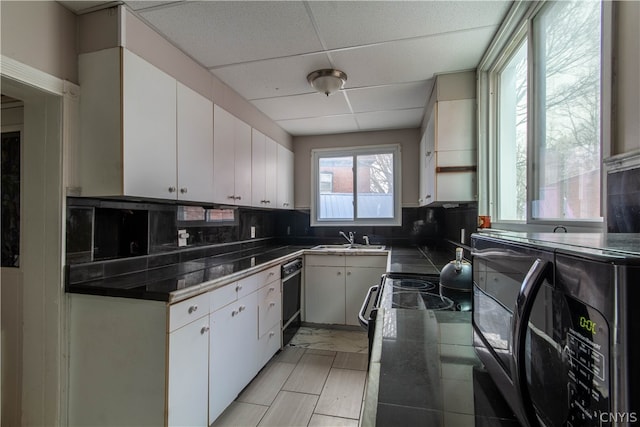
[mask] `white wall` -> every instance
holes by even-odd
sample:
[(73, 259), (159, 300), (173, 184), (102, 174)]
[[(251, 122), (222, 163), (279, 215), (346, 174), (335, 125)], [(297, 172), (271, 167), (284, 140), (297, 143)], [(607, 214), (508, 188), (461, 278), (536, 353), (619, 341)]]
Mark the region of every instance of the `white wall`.
[(76, 18), (74, 14), (55, 1), (6, 1), (2, 0), (0, 4), (1, 26), (1, 53), (20, 62), (62, 79), (77, 83)]
[(309, 209), (311, 197), (311, 150), (320, 148), (353, 147), (371, 145), (396, 144), (400, 143), (402, 152), (402, 205), (406, 207), (418, 205), (419, 181), (419, 129), (405, 129), (398, 130), (351, 133), (316, 136), (301, 136), (293, 138), (294, 152), (294, 185), (296, 209)]

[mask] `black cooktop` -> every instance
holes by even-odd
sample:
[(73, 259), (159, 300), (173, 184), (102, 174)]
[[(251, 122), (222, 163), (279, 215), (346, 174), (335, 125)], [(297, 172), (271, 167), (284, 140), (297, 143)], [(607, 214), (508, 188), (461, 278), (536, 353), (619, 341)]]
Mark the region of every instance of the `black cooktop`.
[(450, 310), (454, 309), (454, 302), (449, 298), (439, 295), (439, 276), (433, 275), (391, 274), (386, 276), (383, 281), (380, 299), (378, 306), (387, 308), (402, 309), (433, 310)]

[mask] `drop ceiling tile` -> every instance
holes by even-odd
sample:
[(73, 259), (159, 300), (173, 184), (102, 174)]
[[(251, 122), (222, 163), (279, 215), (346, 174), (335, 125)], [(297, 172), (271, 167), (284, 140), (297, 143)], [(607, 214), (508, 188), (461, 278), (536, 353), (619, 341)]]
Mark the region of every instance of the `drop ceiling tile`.
[(224, 82), (235, 89), (242, 96), (248, 100), (311, 93), (313, 90), (306, 79), (307, 74), (318, 69), (332, 67), (325, 53), (316, 54), (304, 55), (239, 64), (213, 69), (212, 72)]
[(345, 90), (354, 112), (363, 112), (383, 110), (393, 110), (424, 107), (428, 99), (433, 83), (433, 78), (425, 81), (373, 87)]
[(308, 135), (315, 135), (332, 134), (352, 132), (356, 132), (360, 130), (353, 116), (348, 115), (342, 116), (318, 117), (311, 118), (288, 120), (279, 121), (277, 122), (282, 128), (293, 136)]
[[(511, 1), (380, 1), (373, 2), (354, 1), (311, 1), (309, 5), (321, 37), (328, 49), (354, 46), (390, 40), (396, 40), (486, 26), (496, 26), (502, 21), (512, 3)], [(363, 23), (355, 26), (354, 23)]]
[(364, 47), (334, 51), (330, 53), (336, 67), (347, 73), (348, 77), (345, 89), (384, 84), (412, 82), (429, 79), (438, 73), (475, 69), (497, 28), (484, 28), (422, 38), (372, 45)]
[(342, 93), (337, 93), (328, 97), (319, 93), (316, 92), (308, 94), (255, 100), (251, 102), (274, 121), (289, 119), (311, 118), (311, 117), (347, 114), (351, 112), (344, 96)]
[(355, 118), (361, 130), (395, 129), (408, 128), (416, 128), (420, 127), (424, 113), (424, 108), (416, 108), (415, 109), (388, 111), (381, 111), (355, 114)]
[(180, 48), (206, 67), (210, 67), (248, 61), (321, 51), (322, 46), (316, 34), (303, 2), (219, 1), (205, 1), (203, 2), (182, 2), (175, 6), (139, 11), (140, 16), (168, 37)]

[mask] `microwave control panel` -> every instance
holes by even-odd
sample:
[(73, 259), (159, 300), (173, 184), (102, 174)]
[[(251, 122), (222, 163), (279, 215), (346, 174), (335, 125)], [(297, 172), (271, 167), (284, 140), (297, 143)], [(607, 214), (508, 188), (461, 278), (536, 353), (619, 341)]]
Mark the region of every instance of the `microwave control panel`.
[(609, 379), (609, 327), (604, 317), (596, 310), (566, 295), (565, 299), (570, 321), (566, 327), (565, 344), (563, 358), (567, 366), (568, 415), (566, 425), (572, 427), (611, 426), (610, 416)]

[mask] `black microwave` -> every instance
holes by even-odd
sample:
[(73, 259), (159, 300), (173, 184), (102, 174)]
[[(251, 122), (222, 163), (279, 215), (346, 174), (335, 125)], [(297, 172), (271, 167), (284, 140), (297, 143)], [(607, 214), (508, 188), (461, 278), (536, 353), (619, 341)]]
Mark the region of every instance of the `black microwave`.
[(640, 422), (639, 388), (640, 384), (640, 309), (634, 307), (640, 300), (640, 234), (510, 233), (485, 232), (472, 235), (473, 285), (473, 327), (475, 351), (523, 426), (563, 426), (576, 427), (633, 425)]

